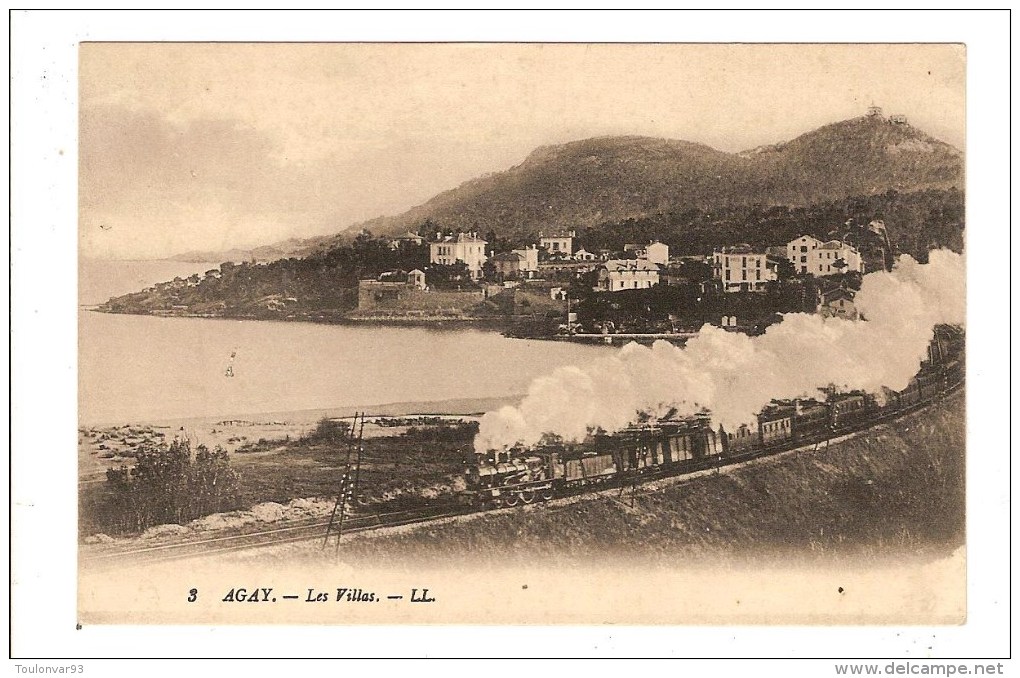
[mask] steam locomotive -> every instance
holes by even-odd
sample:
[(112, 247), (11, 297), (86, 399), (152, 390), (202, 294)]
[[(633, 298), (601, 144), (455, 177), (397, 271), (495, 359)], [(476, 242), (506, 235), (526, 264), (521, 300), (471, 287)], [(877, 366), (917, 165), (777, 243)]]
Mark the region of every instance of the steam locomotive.
[(963, 382), (962, 333), (954, 328), (939, 328), (919, 372), (902, 391), (883, 390), (881, 399), (865, 392), (828, 392), (825, 399), (774, 400), (757, 415), (755, 426), (744, 425), (734, 430), (712, 429), (709, 413), (684, 418), (669, 418), (627, 428), (612, 435), (596, 434), (579, 443), (549, 442), (531, 448), (517, 447), (478, 455), (465, 471), (467, 488), (462, 497), (478, 506), (517, 506), (568, 494), (594, 486), (619, 486), (721, 466), (823, 441), (859, 429), (930, 402)]

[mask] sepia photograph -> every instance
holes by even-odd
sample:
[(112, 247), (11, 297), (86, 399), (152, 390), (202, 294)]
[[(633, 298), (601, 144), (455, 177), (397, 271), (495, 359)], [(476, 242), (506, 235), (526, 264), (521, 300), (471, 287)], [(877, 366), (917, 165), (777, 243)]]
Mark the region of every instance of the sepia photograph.
[[(307, 640), (334, 627), (361, 638), (381, 627), (472, 643), (486, 627), (536, 630), (629, 629), (652, 635), (624, 656), (733, 657), (769, 649), (725, 650), (694, 640), (721, 629), (800, 634), (775, 651), (786, 657), (839, 656), (811, 634), (886, 629), (884, 655), (845, 646), (846, 656), (940, 657), (940, 628), (964, 631), (985, 608), (972, 586), (988, 562), (985, 530), (1008, 534), (1009, 498), (985, 482), (987, 466), (994, 429), (973, 422), (991, 396), (966, 381), (989, 356), (975, 322), (975, 269), (998, 268), (972, 244), (976, 188), (969, 161), (973, 45), (959, 40), (661, 41), (458, 39), (265, 39), (257, 31), (239, 39), (154, 39), (130, 31), (82, 37), (70, 51), (73, 142), (55, 138), (51, 150), (69, 180), (67, 240), (73, 301), (59, 308), (74, 356), (53, 352), (75, 393), (53, 400), (53, 422), (68, 420), (43, 466), (63, 475), (66, 531), (46, 537), (66, 548), (77, 637), (203, 627), (264, 631), (287, 624)], [(445, 650), (439, 656), (587, 656), (596, 650), (515, 647)], [(12, 409), (12, 459), (46, 431)], [(352, 642), (342, 656), (378, 656), (388, 650)], [(657, 639), (690, 630), (690, 640), (667, 650)], [(12, 539), (44, 536), (15, 518)], [(15, 514), (30, 506), (27, 495), (11, 492)], [(987, 500), (1005, 512), (989, 524)]]
[[(958, 623), (964, 619), (965, 49), (962, 45), (153, 44), (89, 43), (80, 47), (79, 487), (81, 619), (94, 622), (280, 619), (306, 621), (310, 599), (329, 602), (336, 619), (470, 622), (803, 623)], [(780, 604), (739, 591), (770, 568), (795, 569), (829, 587)], [(828, 578), (840, 564), (928, 577), (888, 592)], [(318, 575), (308, 587), (246, 579), (235, 586), (204, 585), (203, 578), (272, 564), (296, 582), (309, 569)], [(156, 610), (144, 593), (153, 575), (180, 587)], [(736, 593), (721, 599), (698, 583), (729, 577)], [(147, 573), (136, 598), (118, 575), (124, 568)], [(559, 605), (563, 581), (578, 578), (582, 596)], [(669, 606), (649, 605), (648, 594), (676, 597)], [(612, 587), (621, 576), (642, 583), (636, 590)], [(263, 603), (266, 608), (224, 606), (235, 599)]]

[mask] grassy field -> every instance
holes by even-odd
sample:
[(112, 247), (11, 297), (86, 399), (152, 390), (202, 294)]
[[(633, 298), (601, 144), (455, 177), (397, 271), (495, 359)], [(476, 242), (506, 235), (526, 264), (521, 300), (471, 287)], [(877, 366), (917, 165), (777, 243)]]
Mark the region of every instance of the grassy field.
[[(403, 499), (429, 499), (452, 492), (468, 458), (477, 425), (453, 423), (409, 428), (393, 435), (365, 438), (360, 473), (360, 493), (369, 503), (398, 502)], [(244, 503), (249, 505), (269, 501), (281, 502), (304, 497), (334, 497), (338, 489), (340, 476), (345, 465), (347, 445), (342, 436), (314, 434), (281, 447), (273, 444), (270, 453), (234, 454), (231, 463), (241, 473)]]
[[(575, 565), (611, 555), (632, 555), (666, 564), (678, 560), (724, 563), (728, 557), (777, 559), (841, 556), (867, 563), (900, 553), (923, 558), (945, 555), (964, 543), (965, 433), (964, 398), (959, 394), (947, 402), (829, 448), (770, 461), (654, 491), (639, 489), (635, 496), (596, 497), (495, 513), (460, 521), (385, 534), (350, 538), (342, 547), (342, 561), (354, 566), (403, 561), (420, 565), (448, 563), (453, 558), (469, 558), (481, 565), (513, 565), (547, 557)], [(281, 552), (279, 558), (329, 559), (317, 546)]]
[[(390, 511), (434, 499), (449, 500), (463, 485), (462, 474), (477, 428), (477, 422), (452, 422), (395, 428), (392, 434), (364, 438), (359, 493), (367, 507), (384, 507)], [(296, 439), (265, 441), (239, 448), (230, 455), (230, 467), (238, 472), (239, 492), (233, 508), (244, 509), (265, 502), (285, 503), (294, 499), (336, 496), (345, 464), (348, 445), (341, 432), (322, 429), (318, 429)], [(80, 533), (83, 538), (93, 534), (114, 532), (110, 513), (114, 498), (103, 468), (93, 463), (99, 470), (89, 469), (94, 480), (79, 486)], [(129, 444), (116, 449), (129, 462), (133, 461)], [(101, 432), (89, 442), (102, 438), (107, 432)]]

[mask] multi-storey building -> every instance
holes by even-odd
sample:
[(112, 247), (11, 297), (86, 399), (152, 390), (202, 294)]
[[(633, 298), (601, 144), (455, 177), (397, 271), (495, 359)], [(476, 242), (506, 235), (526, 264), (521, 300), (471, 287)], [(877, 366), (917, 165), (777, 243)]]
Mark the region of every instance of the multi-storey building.
[(575, 236), (575, 231), (571, 230), (564, 234), (559, 234), (547, 236), (540, 235), (540, 246), (546, 250), (549, 255), (560, 255), (568, 257), (572, 256), (573, 250), (573, 240)]
[(625, 244), (624, 252), (632, 252), (637, 258), (642, 259), (664, 266), (668, 265), (669, 261), (669, 249), (667, 245), (658, 241), (653, 242), (645, 245), (637, 244)]
[(720, 250), (713, 252), (713, 277), (721, 283), (724, 292), (756, 291), (764, 291), (768, 282), (777, 279), (776, 263), (770, 261), (765, 252), (756, 252), (748, 245), (743, 244), (730, 247), (724, 247)]
[(537, 247), (532, 245), (524, 248), (512, 250), (512, 252), (517, 254), (521, 257), (521, 261), (519, 269), (522, 277), (527, 278), (535, 277), (539, 269), (539, 259)]
[(839, 240), (821, 241), (806, 234), (787, 243), (787, 257), (797, 273), (824, 276), (854, 271), (864, 273), (864, 266), (862, 257), (856, 248)]
[(466, 264), (471, 276), (476, 279), (482, 277), (482, 266), (487, 259), (485, 252), (486, 241), (477, 237), (474, 233), (461, 233), (454, 236), (447, 236), (436, 242), (430, 243), (430, 262), (435, 264), (452, 265), (460, 261)]
[(660, 270), (658, 266), (646, 260), (633, 260), (621, 259), (607, 261), (597, 267), (597, 290), (602, 291), (614, 292), (631, 289), (647, 289), (659, 283)]

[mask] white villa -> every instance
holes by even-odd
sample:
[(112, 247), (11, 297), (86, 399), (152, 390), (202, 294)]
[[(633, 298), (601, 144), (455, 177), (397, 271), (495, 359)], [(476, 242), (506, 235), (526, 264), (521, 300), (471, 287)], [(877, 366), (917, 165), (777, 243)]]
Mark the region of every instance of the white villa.
[(473, 279), (479, 279), (482, 274), (482, 266), (487, 259), (485, 252), (486, 241), (477, 237), (474, 233), (462, 233), (455, 236), (447, 236), (436, 242), (430, 243), (430, 263), (446, 265), (452, 265), (461, 260), (467, 265)]
[(723, 292), (764, 291), (767, 282), (776, 280), (778, 276), (775, 263), (770, 265), (767, 254), (763, 252), (756, 252), (748, 245), (742, 244), (731, 247), (723, 247), (722, 250), (713, 252), (713, 277), (722, 283)]
[(796, 272), (802, 274), (808, 273), (818, 276), (832, 275), (851, 271), (864, 272), (864, 264), (859, 252), (854, 247), (839, 240), (821, 241), (807, 234), (787, 243), (787, 257), (794, 266)]
[(597, 285), (596, 290), (601, 291), (615, 292), (630, 289), (647, 289), (659, 283), (660, 268), (655, 264), (643, 259), (633, 260), (621, 259), (607, 261), (597, 267)]

